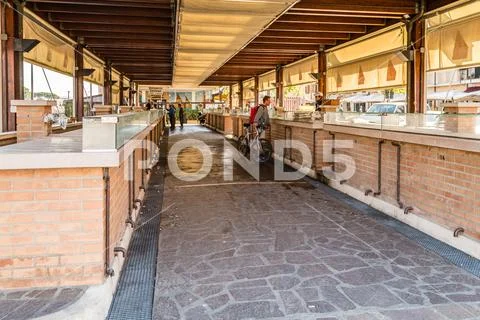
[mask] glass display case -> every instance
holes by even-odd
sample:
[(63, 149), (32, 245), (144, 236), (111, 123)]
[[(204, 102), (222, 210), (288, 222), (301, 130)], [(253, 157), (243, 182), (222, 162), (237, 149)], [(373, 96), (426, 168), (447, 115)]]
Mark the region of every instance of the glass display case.
[(115, 152), (125, 145), (126, 143), (150, 125), (160, 120), (163, 114), (161, 110), (149, 110), (151, 111), (137, 112), (87, 117), (83, 117), (83, 130), (82, 149), (84, 152), (93, 151)]
[(355, 127), (359, 127), (389, 131), (394, 131), (421, 134), (445, 136), (472, 139), (480, 139), (480, 114), (446, 114), (433, 112), (433, 113), (418, 114), (410, 113), (395, 113), (391, 114), (377, 113), (359, 113), (337, 112), (335, 113), (326, 113), (324, 120), (325, 124), (341, 125)]

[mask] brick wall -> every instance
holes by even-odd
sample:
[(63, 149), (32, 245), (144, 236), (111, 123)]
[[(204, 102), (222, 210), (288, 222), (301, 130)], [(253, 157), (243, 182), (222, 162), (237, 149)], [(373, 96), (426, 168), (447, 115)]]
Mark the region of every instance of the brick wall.
[(134, 166), (135, 178), (135, 182), (134, 187), (135, 185), (134, 194), (134, 200), (138, 199), (138, 198), (140, 194), (140, 188), (142, 185), (142, 176), (143, 156), (142, 149), (140, 148), (135, 150), (135, 161)]
[[(275, 140), (287, 140), (291, 139), (300, 141), (306, 144), (312, 155), (313, 164), (311, 168), (320, 171), (326, 165), (323, 160), (323, 141), (331, 139), (331, 136), (326, 132), (322, 130), (313, 130), (315, 129), (288, 126), (274, 122), (271, 124), (271, 130), (270, 138), (273, 145)], [(290, 151), (290, 149), (285, 149), (284, 154), (286, 159), (299, 163), (302, 163), (302, 157), (299, 151), (294, 149)], [(314, 132), (316, 132), (315, 145), (315, 149), (314, 146)], [(315, 156), (313, 153), (315, 150)]]
[(46, 287), (51, 286), (65, 286), (81, 284), (100, 284), (103, 280), (104, 257), (103, 250), (104, 242), (103, 195), (104, 197), (102, 169), (61, 169), (55, 170), (47, 169), (42, 170), (0, 171), (0, 288)]
[(110, 180), (110, 240), (109, 238), (110, 246), (110, 259), (109, 263), (112, 262), (114, 255), (113, 249), (121, 238), (125, 230), (126, 222), (129, 212), (129, 199), (128, 194), (129, 190), (128, 173), (126, 170), (128, 167), (128, 162), (126, 161), (118, 168), (109, 168)]
[[(401, 150), (400, 201), (406, 206), (411, 206), (415, 209), (414, 213), (438, 224), (453, 230), (458, 227), (464, 227), (466, 235), (476, 239), (480, 239), (480, 154), (476, 153), (405, 143), (401, 143)], [(376, 191), (377, 181), (378, 140), (370, 138), (347, 135), (337, 135), (338, 138), (355, 140), (355, 148), (348, 150), (337, 151), (349, 155), (355, 160), (357, 168), (355, 176), (346, 183), (362, 191), (369, 189)], [(397, 206), (397, 148), (392, 145), (392, 141), (385, 141), (382, 152), (382, 193), (379, 198)]]
[[(105, 242), (106, 220), (104, 180), (102, 168), (87, 169), (0, 170), (0, 289), (86, 285), (102, 284), (105, 278)], [(110, 182), (109, 258), (111, 263), (114, 257), (113, 250), (123, 236), (129, 212), (129, 181), (125, 174), (129, 163), (125, 160), (119, 168), (109, 168)], [(135, 199), (139, 197), (142, 184), (142, 169), (137, 166), (142, 159), (142, 148), (135, 150)]]

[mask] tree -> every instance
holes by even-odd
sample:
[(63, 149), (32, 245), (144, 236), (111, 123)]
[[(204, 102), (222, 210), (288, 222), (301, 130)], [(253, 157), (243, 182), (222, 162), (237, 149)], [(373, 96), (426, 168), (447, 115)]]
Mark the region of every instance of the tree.
[(25, 87), (23, 87), (24, 91), (24, 99), (31, 99), (31, 92), (29, 88)]
[(60, 98), (57, 94), (53, 93), (53, 95), (49, 92), (35, 92), (34, 94), (34, 98), (36, 99), (53, 100), (60, 99)]

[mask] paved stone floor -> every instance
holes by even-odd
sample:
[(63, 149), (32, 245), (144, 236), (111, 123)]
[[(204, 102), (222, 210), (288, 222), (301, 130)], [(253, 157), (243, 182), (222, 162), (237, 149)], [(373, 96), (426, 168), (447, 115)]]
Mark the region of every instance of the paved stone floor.
[[(480, 319), (480, 279), (455, 266), (400, 234), (306, 182), (284, 183), (271, 180), (271, 168), (265, 167), (262, 181), (257, 183), (236, 166), (233, 183), (223, 181), (223, 161), (232, 155), (231, 148), (223, 148), (223, 137), (202, 128), (186, 126), (183, 131), (177, 130), (170, 137), (170, 145), (184, 138), (197, 138), (209, 145), (214, 154), (213, 169), (208, 177), (199, 182), (184, 182), (167, 173), (159, 248), (156, 289), (154, 305), (154, 319), (228, 320), (245, 319), (332, 319), (351, 320), (402, 319), (415, 320)], [(202, 161), (195, 149), (188, 149), (179, 156), (179, 165), (186, 170), (195, 171)]]
[(67, 307), (75, 302), (85, 293), (86, 287), (77, 287), (75, 288), (66, 288), (39, 290), (24, 290), (20, 291), (16, 290), (12, 291), (0, 291), (0, 320), (24, 320), (51, 314)]

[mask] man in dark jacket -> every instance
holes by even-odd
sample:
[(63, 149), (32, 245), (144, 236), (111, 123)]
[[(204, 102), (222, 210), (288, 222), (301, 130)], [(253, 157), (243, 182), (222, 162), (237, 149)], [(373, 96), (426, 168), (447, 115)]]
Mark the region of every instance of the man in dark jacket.
[(186, 122), (185, 119), (185, 111), (182, 105), (183, 104), (178, 104), (179, 110), (179, 116), (180, 124), (181, 128), (183, 128), (183, 124)]
[(175, 109), (174, 105), (170, 105), (170, 107), (168, 111), (169, 115), (169, 118), (171, 126), (171, 130), (174, 130), (175, 128), (175, 124), (176, 120), (175, 116), (176, 112), (176, 107)]

